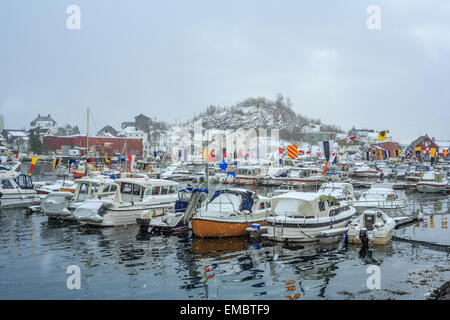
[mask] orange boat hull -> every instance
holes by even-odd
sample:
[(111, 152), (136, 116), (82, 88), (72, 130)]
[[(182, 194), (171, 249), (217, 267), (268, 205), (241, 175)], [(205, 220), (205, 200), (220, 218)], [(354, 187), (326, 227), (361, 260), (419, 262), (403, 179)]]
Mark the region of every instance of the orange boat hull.
[(231, 237), (247, 235), (248, 233), (244, 230), (248, 227), (251, 227), (252, 224), (257, 223), (262, 226), (266, 226), (266, 221), (250, 222), (241, 223), (231, 222), (212, 221), (208, 220), (198, 219), (192, 219), (191, 222), (192, 228), (195, 235), (201, 237)]

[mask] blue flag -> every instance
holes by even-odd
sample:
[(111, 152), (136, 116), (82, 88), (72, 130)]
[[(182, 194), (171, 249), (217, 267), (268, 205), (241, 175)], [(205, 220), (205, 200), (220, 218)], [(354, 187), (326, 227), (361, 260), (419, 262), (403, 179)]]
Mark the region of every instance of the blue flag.
[(337, 155), (336, 155), (332, 163), (333, 164), (337, 164)]
[(225, 161), (225, 158), (223, 158), (221, 163), (220, 164), (220, 169), (225, 172), (227, 167), (227, 165)]

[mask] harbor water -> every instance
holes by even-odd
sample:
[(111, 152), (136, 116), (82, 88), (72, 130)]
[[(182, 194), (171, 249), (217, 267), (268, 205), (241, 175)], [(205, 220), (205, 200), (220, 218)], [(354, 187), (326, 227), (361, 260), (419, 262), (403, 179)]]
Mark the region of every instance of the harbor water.
[[(207, 239), (197, 238), (190, 232), (167, 235), (141, 233), (137, 225), (102, 229), (85, 227), (73, 223), (49, 221), (47, 216), (40, 213), (29, 213), (24, 209), (0, 210), (0, 299), (249, 299), (286, 299), (290, 300), (311, 299), (423, 299), (450, 277), (450, 240), (448, 226), (449, 213), (448, 196), (439, 194), (426, 196), (402, 190), (395, 190), (402, 196), (406, 196), (411, 209), (425, 213), (424, 220), (394, 231), (393, 241), (385, 246), (374, 246), (367, 253), (357, 245), (348, 245), (344, 238), (333, 244), (310, 244), (291, 246), (246, 237), (223, 239)], [(80, 272), (80, 289), (71, 289), (68, 283), (71, 272), (70, 266), (76, 266)], [(370, 281), (374, 266), (378, 267), (380, 277), (379, 288), (371, 288)]]

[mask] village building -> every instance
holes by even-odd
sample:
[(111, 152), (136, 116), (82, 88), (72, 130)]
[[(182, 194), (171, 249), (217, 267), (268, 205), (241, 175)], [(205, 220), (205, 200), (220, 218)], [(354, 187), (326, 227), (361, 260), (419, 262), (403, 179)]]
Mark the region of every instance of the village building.
[(380, 143), (371, 144), (369, 148), (368, 149), (369, 154), (372, 154), (372, 158), (374, 159), (381, 160), (392, 158), (400, 157), (399, 143), (395, 142), (378, 142)]
[[(133, 139), (125, 137), (89, 137), (89, 154), (93, 157), (102, 157), (106, 155), (110, 157), (117, 155), (121, 155), (123, 156), (130, 155), (143, 156), (142, 147), (142, 139)], [(43, 136), (43, 145), (47, 150), (55, 153), (64, 149), (77, 149), (86, 152), (87, 144), (86, 136), (80, 135), (73, 136)]]
[(28, 150), (28, 141), (29, 139), (26, 130), (16, 129), (5, 129), (2, 131), (2, 135), (6, 141), (5, 146), (9, 148), (12, 152), (21, 153), (26, 153)]
[(49, 135), (50, 134), (55, 134), (57, 131), (57, 124), (55, 120), (48, 114), (47, 116), (42, 116), (38, 113), (38, 117), (31, 121), (30, 126), (30, 130), (33, 130), (41, 136), (45, 134)]
[(439, 147), (428, 135), (424, 135), (419, 137), (412, 142), (408, 147), (409, 151), (409, 158), (415, 158), (420, 161), (426, 161), (430, 160), (431, 156), (431, 149), (434, 148), (438, 153), (439, 151)]

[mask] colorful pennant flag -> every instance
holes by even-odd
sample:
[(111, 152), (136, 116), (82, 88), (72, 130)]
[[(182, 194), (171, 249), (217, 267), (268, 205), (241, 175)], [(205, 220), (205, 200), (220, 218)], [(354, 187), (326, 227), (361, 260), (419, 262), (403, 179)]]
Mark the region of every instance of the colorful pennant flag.
[(447, 157), (448, 155), (449, 150), (447, 149), (443, 149), (443, 157)]
[(56, 169), (61, 161), (61, 159), (57, 158), (55, 158), (53, 162), (53, 168)]
[(33, 170), (38, 159), (38, 157), (32, 157), (32, 160), (29, 173), (29, 176), (31, 176)]
[(378, 134), (378, 141), (382, 141), (386, 140), (387, 133), (390, 132), (386, 130), (384, 131), (379, 131)]
[(357, 137), (355, 136), (349, 136), (351, 137), (346, 137), (345, 139), (345, 143), (348, 144)]
[(288, 155), (289, 159), (294, 159), (298, 157), (298, 145), (289, 145), (288, 148)]

